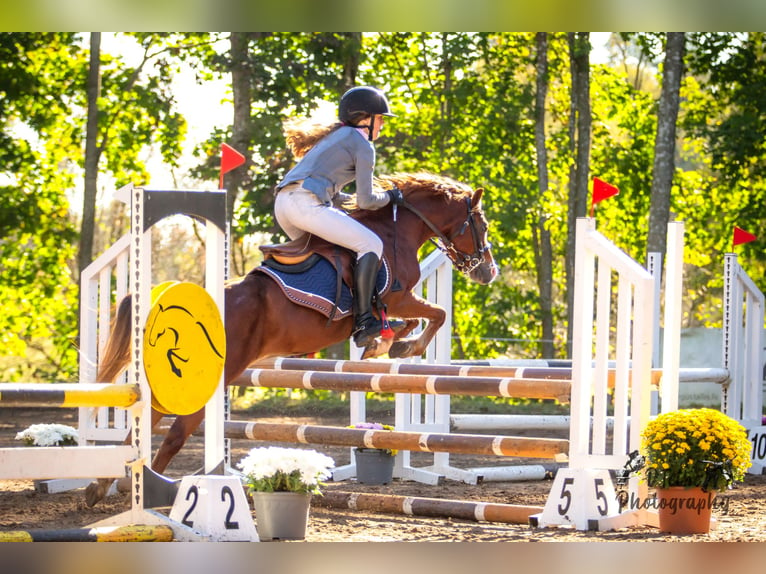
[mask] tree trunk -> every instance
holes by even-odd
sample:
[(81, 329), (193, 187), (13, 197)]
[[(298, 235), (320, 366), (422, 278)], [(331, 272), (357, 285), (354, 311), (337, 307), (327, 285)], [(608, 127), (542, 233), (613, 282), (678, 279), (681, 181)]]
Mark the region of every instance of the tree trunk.
[(362, 32), (351, 32), (342, 34), (348, 39), (345, 45), (343, 65), (343, 74), (340, 92), (343, 93), (356, 85), (356, 80), (360, 63), (362, 42)]
[[(248, 168), (252, 165), (251, 136), (252, 131), (250, 117), (252, 101), (252, 94), (250, 80), (251, 76), (249, 56), (249, 45), (250, 33), (232, 32), (230, 37), (231, 55), (231, 67), (233, 106), (233, 117), (231, 146), (245, 157), (245, 163), (224, 175), (224, 185), (227, 191), (227, 225), (232, 223), (235, 202), (240, 190), (246, 185), (247, 173)], [(235, 257), (236, 250), (230, 249), (230, 260), (232, 265), (231, 274), (236, 275), (244, 275), (245, 271), (243, 262)]]
[(659, 105), (657, 131), (655, 145), (647, 244), (647, 253), (659, 253), (664, 257), (667, 238), (667, 227), (670, 217), (670, 195), (675, 166), (676, 121), (678, 117), (681, 81), (683, 74), (683, 60), (685, 40), (685, 33), (667, 33), (662, 87)]
[(92, 261), (95, 226), (95, 218), (98, 176), (98, 164), (101, 151), (98, 147), (98, 120), (99, 116), (98, 101), (100, 93), (100, 53), (101, 35), (98, 31), (90, 34), (90, 57), (86, 91), (87, 97), (87, 115), (85, 140), (83, 212), (81, 225), (78, 270), (78, 281), (83, 271)]
[(540, 353), (543, 358), (554, 358), (553, 334), (552, 293), (552, 258), (551, 237), (548, 228), (544, 205), (544, 199), (548, 191), (547, 155), (545, 132), (545, 109), (548, 84), (548, 61), (547, 57), (548, 41), (547, 33), (536, 33), (536, 91), (535, 114), (535, 140), (537, 159), (537, 170), (540, 201), (538, 221), (533, 234), (533, 238), (541, 314), (542, 341), (540, 345)]
[(575, 227), (577, 218), (586, 216), (588, 191), (590, 139), (591, 133), (591, 115), (589, 95), (589, 63), (590, 45), (588, 32), (568, 33), (572, 78), (572, 94), (573, 102), (571, 108), (575, 116), (570, 132), (575, 138), (572, 145), (576, 154), (570, 186), (566, 256), (567, 314), (567, 356), (571, 356), (574, 301), (574, 291)]

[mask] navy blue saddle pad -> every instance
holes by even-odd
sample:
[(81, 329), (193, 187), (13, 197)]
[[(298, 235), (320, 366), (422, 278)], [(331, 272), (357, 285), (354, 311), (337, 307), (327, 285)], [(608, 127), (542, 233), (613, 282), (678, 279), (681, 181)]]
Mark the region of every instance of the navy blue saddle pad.
[[(343, 282), (341, 286), (340, 299), (336, 301), (337, 286), (338, 276), (333, 264), (325, 258), (315, 254), (313, 263), (307, 264), (286, 265), (278, 264), (263, 264), (253, 270), (268, 275), (280, 286), (287, 297), (296, 304), (317, 310), (329, 319), (333, 309), (337, 305), (333, 320), (342, 319), (352, 314), (352, 295), (350, 287)], [(384, 258), (377, 279), (376, 287), (379, 293), (383, 294), (390, 288), (391, 278), (387, 262)]]

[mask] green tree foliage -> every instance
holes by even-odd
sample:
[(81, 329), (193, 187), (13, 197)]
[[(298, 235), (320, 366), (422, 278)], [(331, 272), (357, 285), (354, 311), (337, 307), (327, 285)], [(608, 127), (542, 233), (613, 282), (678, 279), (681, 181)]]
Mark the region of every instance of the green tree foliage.
[[(13, 301), (0, 319), (0, 354), (8, 360), (2, 368), (2, 379), (33, 378), (70, 381), (77, 373), (78, 277), (74, 264), (78, 237), (75, 228), (78, 206), (70, 208), (70, 199), (81, 186), (86, 98), (87, 50), (79, 36), (71, 34), (4, 34), (0, 35), (0, 134), (3, 143), (0, 157), (3, 191), (0, 203), (0, 256), (2, 263), (1, 291), (5, 301)], [(186, 121), (173, 110), (174, 100), (169, 84), (176, 61), (162, 59), (168, 52), (165, 35), (140, 37), (145, 56), (135, 69), (121, 59), (105, 55), (102, 67), (98, 148), (104, 159), (101, 169), (121, 183), (147, 183), (148, 177), (143, 158), (150, 143), (157, 142), (165, 161), (172, 165), (180, 152)], [(142, 76), (149, 61), (154, 66)]]
[[(134, 34), (139, 46), (140, 58), (135, 66), (128, 64), (123, 56), (102, 52), (101, 73), (101, 92), (99, 100), (99, 131), (97, 144), (104, 160), (101, 171), (112, 176), (118, 186), (131, 182), (141, 185), (150, 184), (150, 176), (146, 168), (147, 149), (156, 143), (164, 161), (170, 168), (177, 167), (187, 129), (187, 120), (175, 110), (176, 98), (172, 88), (173, 74), (178, 71), (179, 60), (172, 56), (188, 47), (175, 35), (159, 34)], [(77, 102), (83, 109), (85, 105), (84, 80), (76, 94)], [(79, 126), (78, 137), (82, 138), (82, 126)], [(84, 117), (81, 110), (79, 120)]]
[(616, 186), (620, 189), (619, 195), (597, 205), (595, 212), (598, 229), (636, 260), (644, 261), (650, 197), (654, 136), (656, 129), (655, 103), (650, 94), (636, 90), (613, 69), (597, 65), (592, 74), (593, 92), (596, 96), (591, 99), (594, 113), (591, 174)]
[(68, 266), (74, 255), (75, 232), (65, 191), (72, 188), (73, 178), (67, 166), (67, 152), (71, 144), (71, 131), (58, 119), (68, 111), (64, 96), (74, 80), (62, 70), (72, 68), (76, 52), (73, 36), (68, 34), (4, 34), (0, 36), (0, 194), (0, 297), (5, 302), (0, 319), (0, 353), (3, 362), (0, 377), (4, 380), (18, 380), (24, 377), (51, 379), (76, 368), (76, 353), (72, 352), (76, 325), (72, 311), (76, 306), (78, 293)]
[[(287, 152), (282, 131), (283, 120), (293, 116), (303, 117), (311, 115), (315, 110), (319, 101), (336, 102), (342, 93), (355, 82), (354, 75), (350, 72), (359, 47), (359, 34), (327, 33), (253, 33), (249, 35), (248, 61), (239, 63), (250, 70), (250, 88), (252, 95), (252, 105), (250, 118), (253, 167), (234, 214), (232, 232), (235, 240), (255, 232), (265, 232), (277, 238), (279, 231), (273, 219), (273, 188), (294, 161)], [(193, 170), (194, 175), (203, 179), (217, 178), (220, 143), (227, 141), (229, 130), (222, 127), (200, 150), (207, 161)], [(197, 55), (197, 62), (209, 66), (219, 77), (229, 74), (233, 63), (227, 54), (208, 52)]]
[(518, 321), (516, 315), (534, 315), (528, 306), (527, 292), (534, 289), (534, 262), (530, 244), (529, 210), (535, 208), (537, 195), (534, 165), (534, 116), (533, 35), (397, 33), (380, 35), (370, 41), (372, 57), (368, 83), (385, 82), (400, 116), (391, 122), (377, 148), (385, 170), (434, 171), (485, 189), (484, 206), (491, 224), (490, 240), (504, 280), (488, 286), (478, 286), (456, 276), (456, 296), (453, 323), (456, 337), (455, 354), (471, 357), (482, 347), (482, 356), (501, 354), (507, 349), (507, 339), (539, 339), (538, 321)]
[[(709, 221), (704, 222), (705, 232), (713, 235), (713, 253), (731, 251), (732, 230), (736, 224), (757, 234), (766, 226), (766, 190), (763, 183), (766, 169), (766, 93), (764, 89), (766, 73), (766, 35), (758, 32), (745, 34), (724, 33), (694, 35), (689, 57), (689, 68), (699, 88), (688, 102), (686, 116), (681, 124), (696, 145), (695, 154), (699, 159), (698, 172), (706, 181), (698, 190), (714, 204), (705, 210), (712, 213)], [(737, 248), (744, 257), (741, 262), (756, 280), (762, 289), (766, 288), (762, 280), (766, 257), (764, 250), (757, 242)]]

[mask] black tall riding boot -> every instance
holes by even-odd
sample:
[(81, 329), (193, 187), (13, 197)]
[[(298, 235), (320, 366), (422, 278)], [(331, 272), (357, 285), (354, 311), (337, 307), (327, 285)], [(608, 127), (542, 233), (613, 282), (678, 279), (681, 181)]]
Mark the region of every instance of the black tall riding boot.
[(380, 261), (375, 253), (367, 253), (358, 259), (354, 273), (354, 284), (353, 310), (355, 318), (355, 324), (353, 334), (355, 344), (359, 347), (366, 347), (368, 343), (381, 334), (382, 322), (372, 314), (372, 296), (375, 288)]

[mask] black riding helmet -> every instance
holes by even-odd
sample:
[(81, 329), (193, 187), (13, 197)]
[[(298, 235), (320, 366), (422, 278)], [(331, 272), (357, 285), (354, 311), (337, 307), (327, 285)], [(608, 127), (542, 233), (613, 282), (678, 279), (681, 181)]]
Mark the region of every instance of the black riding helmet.
[[(376, 88), (368, 86), (358, 86), (350, 89), (344, 93), (340, 100), (339, 107), (339, 120), (349, 125), (352, 125), (354, 115), (360, 112), (366, 113), (372, 115), (394, 116), (390, 109), (388, 101), (384, 93), (380, 90)], [(372, 123), (365, 125), (358, 125), (355, 127), (368, 127), (369, 133), (369, 139), (372, 140)]]

